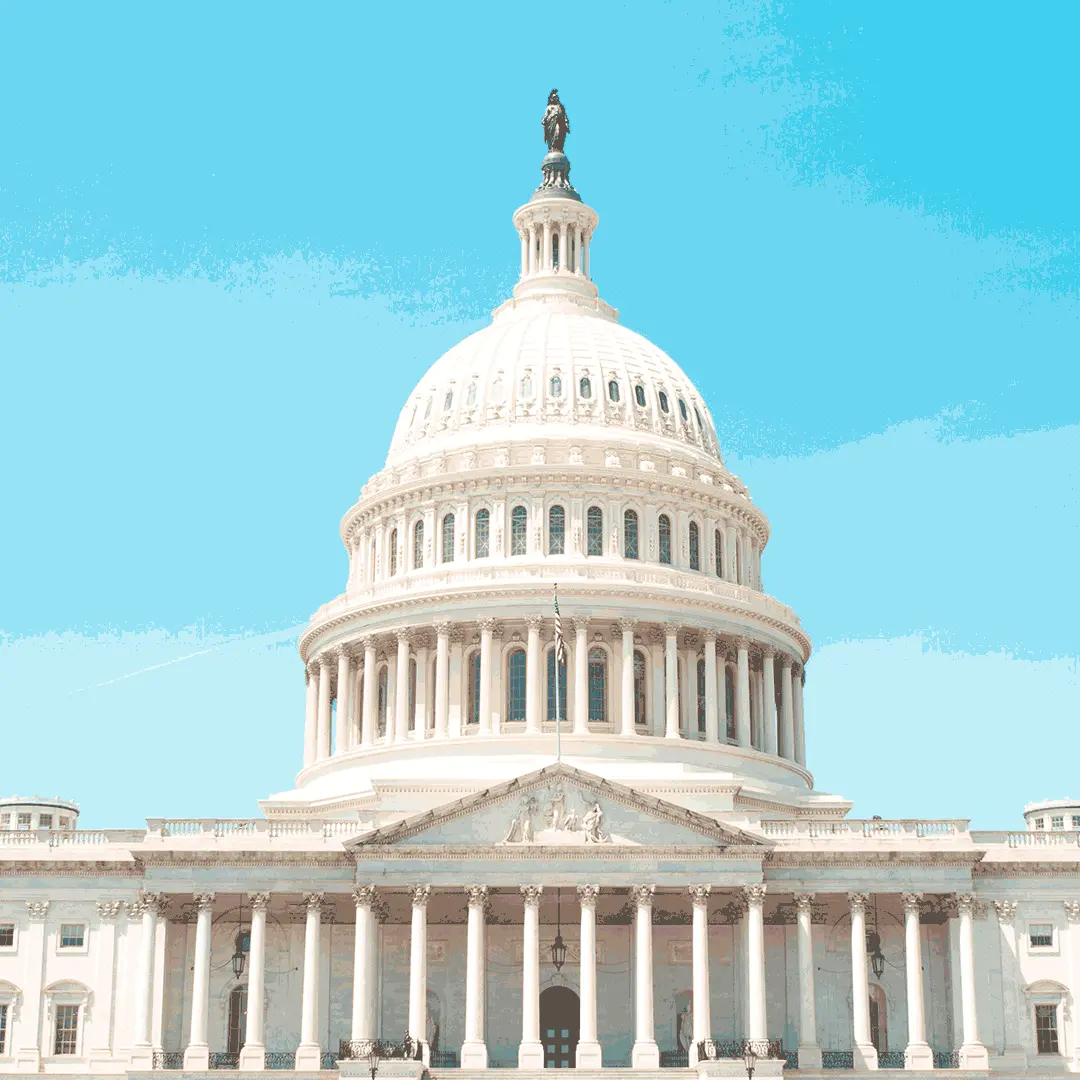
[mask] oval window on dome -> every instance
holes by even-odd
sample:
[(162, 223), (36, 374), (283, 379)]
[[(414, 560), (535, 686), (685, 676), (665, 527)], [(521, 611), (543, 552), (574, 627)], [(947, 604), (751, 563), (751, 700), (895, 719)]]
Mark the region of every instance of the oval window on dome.
[(667, 396), (665, 392), (661, 390), (658, 394), (659, 402), (661, 410), (665, 414), (669, 412), (669, 405)]
[(477, 385), (475, 381), (470, 383), (467, 391), (466, 404), (471, 407), (475, 404), (476, 397)]
[(451, 408), (453, 400), (453, 390), (448, 390), (444, 399), (444, 411), (449, 411)]
[(583, 377), (580, 381), (579, 388), (581, 398), (586, 400), (591, 399), (591, 382), (587, 377)]
[(553, 398), (561, 398), (562, 392), (562, 382), (560, 376), (553, 376), (550, 381), (550, 393)]
[(680, 397), (679, 402), (680, 413), (684, 422), (688, 420), (688, 413), (685, 401)]
[(646, 403), (646, 397), (644, 388), (640, 383), (635, 386), (635, 399), (639, 407), (645, 407)]
[(531, 376), (532, 375), (526, 374), (521, 381), (521, 393), (523, 398), (531, 398), (533, 395), (533, 384)]
[(609, 399), (613, 402), (618, 403), (620, 399), (620, 394), (618, 382), (615, 379), (608, 382), (608, 389)]

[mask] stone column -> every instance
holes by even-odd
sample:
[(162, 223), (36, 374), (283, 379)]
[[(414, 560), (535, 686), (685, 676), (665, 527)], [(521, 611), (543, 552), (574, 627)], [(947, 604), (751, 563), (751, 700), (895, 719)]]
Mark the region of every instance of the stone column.
[[(252, 911), (250, 932), (248, 993), (244, 1044), (241, 1051), (238, 1067), (240, 1071), (262, 1071), (265, 1067), (264, 1022), (265, 944), (267, 912), (270, 900), (270, 892), (256, 892), (248, 895)], [(339, 724), (341, 718), (339, 698)]]
[(318, 691), (317, 668), (313, 663), (305, 664), (306, 695), (305, 708), (304, 748), (304, 768), (310, 767), (317, 759), (317, 712), (318, 706), (317, 695)]
[(920, 932), (920, 904), (924, 894), (917, 892), (906, 892), (901, 894), (904, 913), (905, 945), (906, 999), (908, 1029), (908, 1039), (905, 1051), (905, 1068), (913, 1070), (928, 1070), (933, 1068), (933, 1053), (926, 1040), (925, 1027), (925, 1004), (923, 984), (921, 937)]
[(409, 695), (410, 631), (406, 628), (396, 632), (397, 650), (396, 676), (393, 742), (405, 742), (409, 737), (408, 733), (409, 711), (408, 703)]
[(794, 725), (792, 699), (792, 658), (786, 654), (781, 655), (781, 711), (779, 737), (779, 755), (792, 761), (794, 758)]
[(765, 972), (763, 908), (767, 885), (762, 883), (745, 886), (743, 890), (747, 905), (747, 991), (748, 1001), (747, 1016), (748, 1038), (755, 1043), (755, 1049), (759, 1056), (766, 1056), (767, 1031), (765, 989)]
[(580, 997), (579, 1038), (575, 1063), (577, 1068), (602, 1068), (602, 1051), (597, 1035), (596, 931), (595, 910), (599, 887), (594, 885), (576, 886), (580, 904), (580, 978), (579, 983)]
[(679, 690), (677, 640), (677, 625), (669, 623), (665, 625), (665, 737), (680, 739), (678, 694)]
[(588, 735), (588, 642), (587, 638), (588, 628), (588, 620), (584, 617), (575, 617), (573, 621), (575, 633), (575, 680), (573, 704), (573, 734), (578, 735)]
[(988, 1051), (979, 1039), (977, 1016), (974, 959), (973, 921), (976, 899), (973, 894), (959, 894), (957, 898), (959, 925), (960, 978), (961, 992), (963, 1039), (960, 1049), (960, 1069), (989, 1069)]
[(632, 1067), (636, 1069), (659, 1069), (659, 1052), (654, 1033), (654, 985), (652, 935), (652, 905), (655, 885), (634, 886), (630, 891), (631, 899), (635, 906), (635, 919), (634, 923), (635, 943), (634, 965), (635, 977), (635, 1039), (632, 1049)]
[(719, 703), (717, 679), (716, 638), (716, 631), (705, 630), (704, 637), (705, 686), (706, 708), (706, 741), (711, 744), (718, 744), (720, 740), (719, 711)]
[(529, 233), (524, 230), (520, 233), (521, 245), (521, 262), (520, 275), (523, 280), (528, 275), (529, 262)]
[(665, 635), (662, 629), (655, 627), (649, 630), (650, 643), (649, 647), (652, 677), (649, 734), (658, 737), (664, 737), (666, 730), (665, 658)]
[(421, 638), (416, 651), (416, 665), (417, 675), (414, 707), (413, 734), (414, 739), (422, 741), (427, 738), (427, 728), (430, 663), (430, 647), (426, 638)]
[(568, 270), (568, 253), (567, 246), (568, 231), (567, 224), (565, 221), (560, 223), (559, 228), (559, 271), (563, 272)]
[(689, 886), (692, 903), (692, 1010), (693, 1028), (692, 1041), (689, 1051), (689, 1065), (696, 1065), (698, 1058), (698, 1047), (704, 1040), (711, 1039), (710, 981), (708, 931), (708, 899), (712, 887), (708, 885)]
[(529, 246), (528, 259), (528, 273), (532, 274), (536, 272), (536, 231), (534, 223), (528, 226), (528, 242)]
[(150, 1069), (152, 1064), (151, 1021), (151, 1002), (157, 917), (166, 902), (161, 894), (142, 892), (138, 901), (130, 906), (128, 925), (132, 924), (134, 916), (138, 915), (141, 920), (139, 943), (134, 984), (134, 1030), (130, 1061), (133, 1069)]
[(123, 901), (100, 901), (95, 904), (98, 920), (98, 936), (95, 952), (95, 984), (98, 988), (95, 998), (95, 1021), (91, 1032), (96, 1044), (87, 1052), (90, 1059), (112, 1057), (111, 1044), (112, 1021), (115, 1008), (114, 973), (117, 932), (116, 921), (123, 907)]
[(209, 1069), (208, 1025), (209, 1019), (209, 995), (211, 952), (211, 931), (214, 893), (195, 893), (194, 898), (197, 909), (196, 932), (195, 936), (192, 1005), (189, 1043), (184, 1053), (183, 1066), (185, 1071), (205, 1071)]
[(317, 658), (319, 669), (317, 730), (317, 760), (321, 761), (330, 756), (331, 698), (331, 691), (332, 673), (330, 657), (324, 653)]
[(793, 667), (793, 708), (794, 730), (794, 751), (795, 761), (804, 768), (806, 764), (805, 735), (805, 728), (803, 708), (803, 692), (804, 666), (797, 663)]
[(544, 1051), (540, 1036), (539, 1003), (539, 903), (543, 887), (539, 885), (521, 885), (521, 891), (524, 900), (522, 1010), (522, 1040), (519, 1048), (518, 1069), (540, 1069), (544, 1067)]
[(460, 1066), (464, 1069), (486, 1069), (488, 1065), (488, 1054), (484, 1037), (484, 1004), (486, 963), (485, 954), (485, 910), (489, 889), (485, 886), (474, 886), (466, 890), (468, 898), (466, 995), (465, 1018), (465, 1036), (460, 1055)]
[(590, 259), (591, 237), (591, 230), (583, 235), (583, 256), (584, 274), (586, 278), (591, 278)]
[(635, 735), (634, 666), (634, 635), (635, 619), (622, 619), (619, 624), (622, 633), (621, 670), (621, 716), (620, 735)]
[(336, 725), (334, 753), (339, 754), (352, 749), (349, 714), (351, 690), (351, 656), (346, 646), (342, 646), (337, 651), (337, 696)]
[(799, 1024), (798, 1039), (799, 1069), (822, 1069), (822, 1053), (817, 1041), (812, 919), (814, 894), (796, 894), (799, 983)]
[(377, 1035), (376, 1008), (378, 929), (374, 906), (377, 894), (374, 885), (362, 885), (354, 888), (352, 893), (355, 903), (355, 940), (352, 1007), (350, 1039), (355, 1042), (375, 1039)]
[(411, 893), (412, 905), (410, 947), (408, 1034), (423, 1047), (423, 1060), (428, 1063), (429, 1049), (426, 1039), (427, 999), (427, 927), (426, 910), (431, 888), (428, 884), (413, 886)]
[(446, 738), (448, 733), (449, 690), (449, 638), (451, 626), (447, 621), (436, 624), (437, 641), (436, 658), (434, 738), (439, 739)]
[(739, 637), (736, 641), (737, 653), (737, 671), (735, 700), (736, 742), (741, 747), (750, 747), (750, 701), (749, 678), (749, 641)]
[(576, 224), (574, 232), (575, 240), (575, 252), (573, 270), (574, 273), (580, 275), (582, 272), (582, 229), (580, 224)]
[(480, 644), (480, 664), (478, 698), (478, 733), (482, 736), (488, 736), (493, 733), (492, 722), (492, 695), (491, 691), (492, 675), (492, 645), (495, 620), (491, 618), (481, 618), (479, 622), (481, 639)]
[(877, 1053), (871, 1041), (870, 1028), (866, 941), (865, 911), (870, 894), (862, 892), (848, 894), (850, 909), (851, 932), (853, 1018), (853, 1045), (854, 1067), (858, 1072), (878, 1068)]
[(300, 1071), (318, 1071), (321, 1066), (321, 1045), (317, 1034), (319, 982), (321, 918), (324, 893), (304, 893), (304, 902), (306, 907), (304, 960), (302, 984), (301, 1036), (295, 1059), (295, 1070)]
[(448, 737), (455, 738), (462, 736), (464, 728), (464, 718), (462, 706), (462, 690), (464, 673), (464, 631), (462, 627), (456, 626), (451, 629), (449, 639), (448, 720)]
[(377, 726), (377, 708), (378, 680), (375, 641), (371, 636), (362, 639), (364, 654), (362, 725), (361, 742), (364, 747), (372, 747), (375, 742)]
[(542, 273), (550, 273), (552, 269), (552, 223), (545, 220), (542, 224)]
[(526, 734), (540, 734), (542, 730), (541, 707), (541, 679), (546, 673), (542, 660), (540, 638), (540, 632), (542, 624), (542, 617), (538, 615), (530, 615), (525, 618), (528, 627), (527, 646), (526, 699)]
[(777, 715), (775, 696), (775, 669), (774, 665), (775, 649), (767, 646), (762, 649), (763, 683), (762, 703), (763, 707), (764, 749), (767, 754), (775, 756), (779, 749)]

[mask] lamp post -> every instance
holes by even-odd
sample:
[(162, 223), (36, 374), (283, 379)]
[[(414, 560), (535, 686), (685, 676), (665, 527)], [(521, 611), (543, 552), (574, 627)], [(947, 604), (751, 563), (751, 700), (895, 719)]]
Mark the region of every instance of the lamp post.
[(378, 1071), (380, 1059), (378, 1041), (373, 1039), (368, 1042), (368, 1046), (366, 1056), (366, 1060), (370, 1074), (371, 1080), (376, 1080), (376, 1076)]
[(752, 1040), (746, 1040), (744, 1046), (744, 1063), (746, 1068), (747, 1080), (753, 1080), (758, 1055), (755, 1050), (754, 1045)]

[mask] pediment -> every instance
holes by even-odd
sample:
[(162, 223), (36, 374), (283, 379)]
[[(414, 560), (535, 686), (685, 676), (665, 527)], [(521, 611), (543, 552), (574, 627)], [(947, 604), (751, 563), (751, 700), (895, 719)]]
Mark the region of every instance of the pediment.
[(769, 847), (768, 842), (695, 812), (561, 763), (553, 765), (365, 835), (349, 846), (357, 849), (368, 846), (532, 848), (537, 847), (590, 848), (633, 847)]

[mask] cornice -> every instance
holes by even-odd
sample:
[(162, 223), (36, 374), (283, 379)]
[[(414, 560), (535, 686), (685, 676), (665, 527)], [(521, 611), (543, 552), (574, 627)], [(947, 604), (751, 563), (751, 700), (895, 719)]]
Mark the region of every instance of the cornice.
[(144, 870), (138, 863), (126, 863), (104, 862), (97, 860), (86, 860), (66, 859), (62, 861), (43, 860), (39, 861), (24, 861), (6, 860), (0, 861), (0, 877), (68, 876), (77, 877), (92, 877), (111, 876), (127, 878), (137, 878), (143, 876)]
[(833, 852), (817, 849), (810, 851), (801, 851), (786, 849), (775, 849), (763, 859), (767, 868), (801, 868), (826, 870), (840, 868), (879, 868), (883, 866), (899, 866), (908, 867), (927, 866), (960, 868), (974, 872), (983, 852), (935, 851), (899, 850), (895, 848), (887, 848), (880, 851), (853, 850), (845, 849)]
[(351, 868), (352, 861), (347, 852), (342, 848), (337, 850), (315, 851), (309, 849), (244, 851), (205, 849), (186, 851), (171, 850), (150, 855), (145, 859), (148, 868), (173, 867), (212, 866), (216, 868), (245, 868), (255, 866), (276, 866), (322, 868), (326, 867)]
[(1080, 862), (1039, 862), (1005, 863), (1004, 862), (979, 863), (973, 874), (981, 879), (994, 878), (1054, 876), (1068, 876), (1080, 878)]
[(761, 861), (765, 848), (743, 845), (719, 847), (684, 845), (651, 846), (621, 845), (578, 847), (533, 844), (528, 845), (483, 846), (393, 845), (368, 845), (354, 849), (358, 870), (362, 863), (372, 860), (405, 861), (491, 862), (546, 861), (551, 863), (642, 860), (647, 862), (663, 859), (712, 863), (718, 861)]

